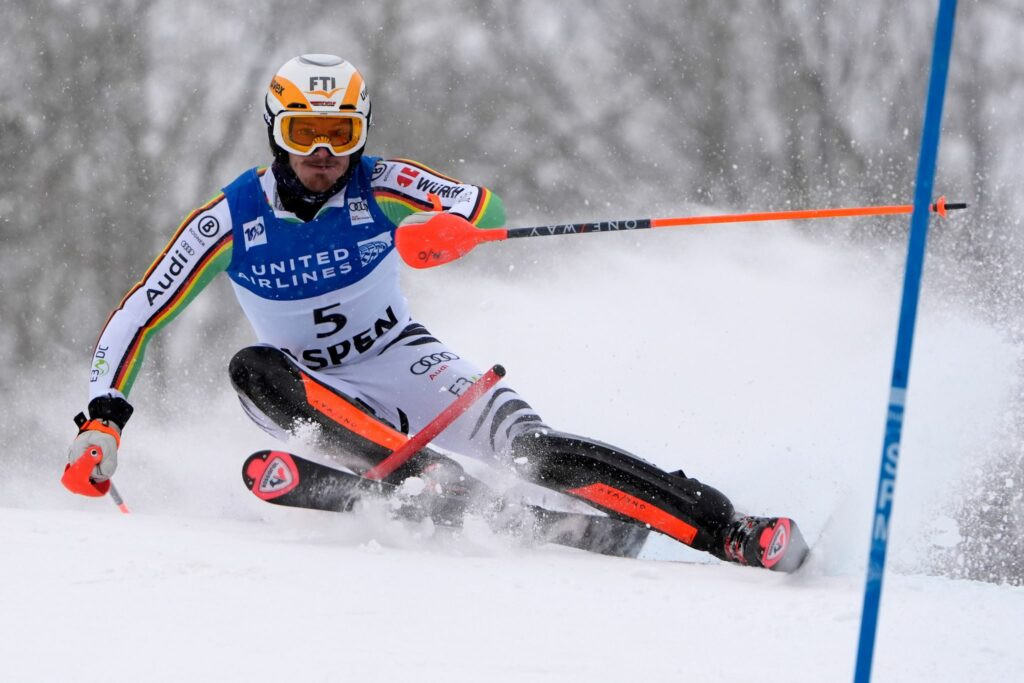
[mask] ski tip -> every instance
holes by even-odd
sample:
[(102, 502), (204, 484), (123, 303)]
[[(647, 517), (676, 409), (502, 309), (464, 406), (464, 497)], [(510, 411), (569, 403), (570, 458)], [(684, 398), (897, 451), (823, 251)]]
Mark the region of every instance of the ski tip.
[(264, 450), (256, 452), (248, 457), (243, 465), (242, 474), (243, 480), (247, 488), (255, 495), (264, 500), (271, 500), (282, 496), (295, 489), (299, 484), (300, 478), (298, 468), (292, 456), (288, 452)]

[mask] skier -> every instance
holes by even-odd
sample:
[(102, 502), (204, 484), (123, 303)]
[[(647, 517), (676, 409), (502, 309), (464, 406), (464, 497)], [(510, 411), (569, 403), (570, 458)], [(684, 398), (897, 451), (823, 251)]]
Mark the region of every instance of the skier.
[[(375, 158), (364, 154), (371, 121), (371, 101), (362, 75), (349, 63), (333, 55), (307, 54), (288, 60), (273, 77), (265, 96), (265, 121), (274, 160), (269, 168), (248, 170), (185, 219), (157, 259), (109, 317), (96, 344), (90, 375), (89, 416), (76, 415), (79, 432), (67, 454), (71, 464), (88, 452), (103, 454), (88, 478), (95, 483), (106, 482), (115, 472), (121, 433), (134, 410), (127, 400), (150, 338), (182, 311), (217, 273), (225, 272), (260, 344), (240, 350), (230, 362), (229, 375), (245, 411), (261, 428), (284, 440), (302, 426), (352, 470), (364, 473), (382, 460), (411, 432), (419, 431), (482, 373), (411, 316), (399, 284), (400, 260), (393, 243), (397, 227), (431, 221), (439, 209), (481, 228), (504, 226), (502, 199), (486, 188), (459, 182), (411, 160)], [(549, 428), (524, 399), (502, 381), (434, 440), (439, 447), (506, 467), (523, 479), (581, 500), (616, 518), (651, 528), (726, 561), (789, 571), (801, 564), (807, 549), (790, 518), (740, 516), (723, 493), (680, 472), (668, 473), (617, 448)], [(427, 447), (388, 477), (392, 483), (423, 476), (454, 496), (471, 481), (456, 461)]]

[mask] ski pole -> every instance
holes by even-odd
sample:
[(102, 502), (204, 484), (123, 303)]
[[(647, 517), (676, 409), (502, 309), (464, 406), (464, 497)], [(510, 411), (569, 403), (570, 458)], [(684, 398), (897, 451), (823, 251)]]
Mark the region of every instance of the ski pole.
[(379, 481), (391, 474), (418, 452), (460, 416), (478, 399), (497, 383), (506, 374), (502, 365), (494, 365), (462, 394), (422, 429), (378, 464), (363, 474), (364, 478)]
[[(714, 224), (902, 214), (913, 212), (913, 205), (850, 207), (667, 218), (648, 218), (498, 229), (483, 229), (475, 227), (456, 216), (442, 213), (426, 223), (404, 226), (396, 232), (396, 247), (403, 260), (410, 266), (421, 269), (442, 265), (465, 255), (482, 242), (501, 241), (508, 239), (556, 235), (578, 234)], [(931, 211), (945, 217), (948, 211), (968, 208), (966, 203), (947, 203), (945, 197), (941, 197), (929, 207)]]
[(109, 494), (111, 499), (123, 514), (130, 514), (130, 511), (125, 503), (118, 490), (111, 480), (110, 485)]

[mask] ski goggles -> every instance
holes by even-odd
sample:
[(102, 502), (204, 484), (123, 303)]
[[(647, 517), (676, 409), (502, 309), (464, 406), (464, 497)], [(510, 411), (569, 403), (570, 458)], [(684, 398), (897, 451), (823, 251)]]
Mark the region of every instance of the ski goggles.
[(275, 117), (274, 126), (274, 138), (276, 143), (288, 152), (302, 156), (309, 156), (316, 148), (325, 147), (336, 156), (351, 155), (365, 144), (367, 126), (365, 116), (357, 113), (334, 113), (326, 114), (311, 112), (283, 112)]

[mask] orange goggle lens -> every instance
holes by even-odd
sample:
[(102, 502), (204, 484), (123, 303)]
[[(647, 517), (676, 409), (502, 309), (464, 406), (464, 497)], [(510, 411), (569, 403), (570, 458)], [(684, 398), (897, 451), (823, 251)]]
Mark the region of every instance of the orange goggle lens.
[(365, 123), (361, 117), (340, 115), (309, 116), (283, 115), (279, 121), (279, 130), (278, 143), (289, 151), (302, 155), (309, 154), (316, 146), (329, 146), (335, 155), (345, 155), (358, 149), (363, 144)]

